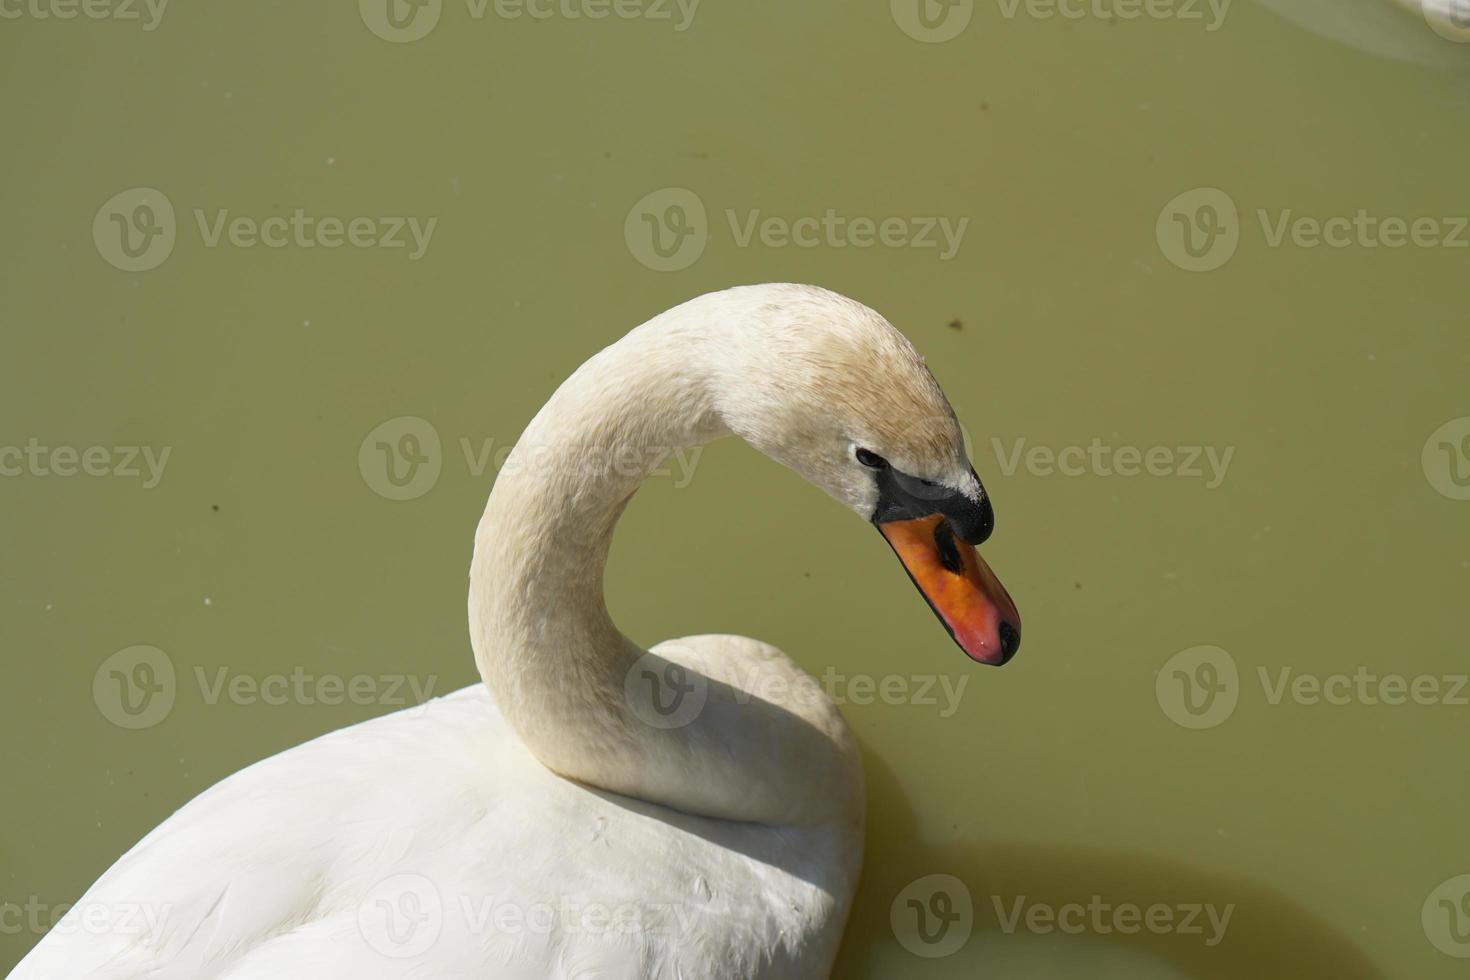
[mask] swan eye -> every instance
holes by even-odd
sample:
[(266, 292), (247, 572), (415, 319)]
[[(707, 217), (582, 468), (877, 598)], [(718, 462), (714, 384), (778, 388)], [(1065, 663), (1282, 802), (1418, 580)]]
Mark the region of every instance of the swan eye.
[(858, 448), (855, 453), (857, 460), (864, 466), (877, 470), (881, 470), (886, 469), (889, 465), (886, 460), (874, 453), (864, 448)]

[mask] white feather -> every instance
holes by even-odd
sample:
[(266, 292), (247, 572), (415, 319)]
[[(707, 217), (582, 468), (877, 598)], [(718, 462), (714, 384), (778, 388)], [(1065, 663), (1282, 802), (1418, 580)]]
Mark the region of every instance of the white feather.
[[(181, 808), (110, 868), (11, 975), (16, 980), (288, 980), (292, 978), (652, 978), (716, 980), (826, 977), (831, 969), (861, 863), (864, 793), (856, 748), (834, 705), (793, 661), (767, 644), (735, 636), (692, 636), (643, 651), (616, 631), (602, 602), (601, 577), (616, 518), (644, 474), (593, 462), (626, 448), (647, 467), (678, 448), (737, 432), (865, 516), (874, 507), (872, 486), (850, 454), (858, 439), (926, 477), (959, 485), (970, 478), (954, 416), (917, 354), (886, 321), (860, 304), (812, 287), (763, 285), (712, 294), (657, 317), (598, 355), (566, 382), (527, 429), (492, 493), (476, 539), (470, 597), (471, 633), (484, 684), (321, 737), (237, 772)], [(701, 684), (699, 711), (672, 728), (648, 723), (626, 684), (651, 657)]]

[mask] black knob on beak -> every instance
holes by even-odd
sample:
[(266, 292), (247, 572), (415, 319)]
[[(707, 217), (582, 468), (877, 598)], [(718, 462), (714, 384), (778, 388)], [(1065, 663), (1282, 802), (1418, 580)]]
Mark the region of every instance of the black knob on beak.
[(994, 512), (988, 495), (972, 469), (981, 493), (978, 503), (961, 494), (952, 494), (937, 509), (946, 516), (958, 537), (972, 545), (978, 545), (988, 540), (994, 530)]
[(959, 539), (971, 545), (981, 544), (988, 539), (994, 528), (994, 513), (989, 497), (973, 469), (971, 473), (979, 490), (979, 499), (975, 500), (957, 490), (907, 475), (889, 466), (875, 473), (879, 491), (879, 502), (872, 519), (876, 523), (904, 519), (913, 519), (937, 513), (945, 517)]

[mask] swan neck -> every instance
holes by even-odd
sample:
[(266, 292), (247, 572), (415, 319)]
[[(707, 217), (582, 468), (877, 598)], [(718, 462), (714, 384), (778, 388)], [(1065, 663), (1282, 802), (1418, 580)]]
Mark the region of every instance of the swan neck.
[(640, 327), (592, 358), (567, 379), (527, 427), (499, 474), (477, 532), (470, 579), (470, 634), (481, 676), (504, 713), (536, 756), (553, 769), (593, 782), (580, 764), (589, 738), (600, 738), (604, 747), (636, 739), (621, 716), (622, 685), (628, 669), (645, 652), (616, 629), (603, 596), (603, 574), (616, 521), (644, 478), (672, 455), (728, 433), (715, 410), (704, 356), (706, 332), (677, 309)]
[[(643, 479), (670, 456), (732, 433), (781, 462), (789, 435), (753, 421), (773, 397), (774, 362), (783, 357), (782, 337), (834, 311), (852, 313), (851, 302), (809, 286), (742, 287), (699, 298), (656, 317), (590, 359), (564, 382), (526, 429), (498, 476), (476, 535), (469, 594), (471, 640), (480, 673), (502, 714), (532, 754), (549, 769), (588, 785), (701, 816), (787, 826), (839, 819), (850, 830), (861, 825), (861, 768), (849, 733), (831, 700), (779, 695), (815, 683), (773, 647), (736, 636), (697, 636), (665, 641), (648, 652), (617, 630), (604, 603), (603, 574), (616, 522)], [(669, 677), (675, 667), (688, 684), (697, 676), (703, 695), (694, 714), (673, 726), (650, 710), (649, 677)]]

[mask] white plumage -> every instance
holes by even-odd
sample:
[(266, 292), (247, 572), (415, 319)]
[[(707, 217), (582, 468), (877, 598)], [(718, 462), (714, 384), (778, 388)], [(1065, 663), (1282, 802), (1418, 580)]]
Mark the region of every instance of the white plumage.
[[(692, 636), (643, 651), (612, 627), (600, 584), (614, 523), (643, 475), (606, 462), (622, 449), (648, 467), (673, 450), (735, 432), (867, 518), (875, 507), (872, 479), (851, 457), (854, 443), (879, 449), (908, 472), (955, 487), (973, 481), (952, 412), (918, 355), (886, 321), (860, 304), (809, 286), (759, 286), (705, 296), (659, 316), (589, 361), (562, 386), (528, 428), (497, 482), (477, 534), (470, 592), (471, 636), (484, 684), (315, 739), (233, 774), (180, 809), (110, 868), (11, 975), (17, 980), (269, 980), (343, 978), (809, 978), (829, 975), (862, 860), (863, 804), (859, 756), (837, 710), (792, 660), (766, 644), (734, 636)], [(697, 709), (668, 721), (647, 713), (660, 676), (697, 687)]]
[(13, 974), (14, 978), (233, 980), (417, 977), (807, 977), (821, 974), (820, 950), (799, 948), (809, 922), (835, 917), (852, 862), (843, 842), (824, 828), (775, 828), (683, 815), (583, 787), (556, 776), (534, 759), (500, 717), (483, 686), (478, 686), (327, 735), (250, 766), (199, 796), (149, 834), (91, 888), (73, 913), (78, 922), (91, 906), (118, 913), (144, 906), (121, 935), (62, 930), (47, 936)]
[(1351, 47), (1380, 57), (1442, 69), (1465, 69), (1470, 66), (1470, 51), (1463, 42), (1470, 41), (1470, 0), (1289, 0), (1257, 0), (1281, 17), (1307, 30)]

